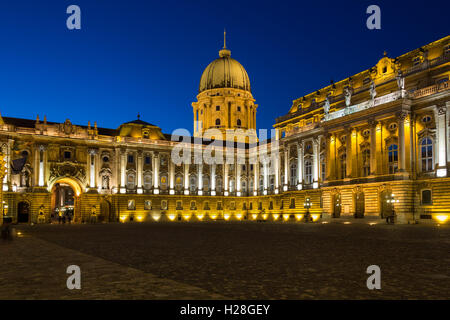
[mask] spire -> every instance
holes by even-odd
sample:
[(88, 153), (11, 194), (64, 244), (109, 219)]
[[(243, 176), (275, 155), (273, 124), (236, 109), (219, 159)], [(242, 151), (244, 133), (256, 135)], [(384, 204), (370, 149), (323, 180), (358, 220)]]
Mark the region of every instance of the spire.
[(139, 121), (140, 119), (140, 115), (138, 111), (137, 118)]
[(223, 48), (219, 51), (219, 56), (222, 58), (226, 57), (230, 57), (231, 53), (231, 52), (228, 48), (227, 50), (226, 43), (226, 31), (224, 28), (224, 44)]

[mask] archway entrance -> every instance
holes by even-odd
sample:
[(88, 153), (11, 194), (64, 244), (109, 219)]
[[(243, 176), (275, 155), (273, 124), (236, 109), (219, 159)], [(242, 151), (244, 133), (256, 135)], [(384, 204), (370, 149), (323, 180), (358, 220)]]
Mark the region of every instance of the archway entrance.
[(100, 204), (100, 213), (98, 217), (98, 222), (111, 222), (112, 218), (111, 213), (111, 206), (110, 202), (106, 200), (102, 200)]
[(18, 203), (18, 216), (17, 221), (20, 223), (28, 223), (29, 221), (30, 216), (29, 213), (30, 206), (28, 202), (23, 201)]
[(77, 215), (78, 204), (79, 200), (79, 196), (81, 192), (81, 189), (78, 184), (69, 178), (63, 178), (56, 181), (52, 187), (51, 192), (51, 214), (52, 222), (64, 223), (68, 222), (73, 221)]
[(362, 218), (364, 217), (365, 207), (365, 196), (363, 192), (359, 192), (355, 193), (355, 218)]

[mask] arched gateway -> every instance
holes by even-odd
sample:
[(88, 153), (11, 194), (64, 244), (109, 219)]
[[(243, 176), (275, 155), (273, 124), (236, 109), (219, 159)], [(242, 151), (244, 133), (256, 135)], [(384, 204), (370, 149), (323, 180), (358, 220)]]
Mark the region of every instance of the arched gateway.
[(80, 197), (82, 190), (80, 183), (76, 179), (65, 177), (55, 179), (49, 188), (51, 192), (51, 220), (54, 222), (68, 222), (69, 220), (74, 221), (78, 221), (81, 215), (80, 204)]

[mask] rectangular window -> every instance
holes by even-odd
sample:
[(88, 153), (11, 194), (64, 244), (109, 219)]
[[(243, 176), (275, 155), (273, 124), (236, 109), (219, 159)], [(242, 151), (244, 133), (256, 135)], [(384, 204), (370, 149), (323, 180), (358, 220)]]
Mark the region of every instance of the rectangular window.
[(151, 157), (150, 156), (146, 156), (145, 159), (145, 164), (151, 164)]
[(65, 151), (64, 154), (64, 159), (70, 159), (71, 157), (71, 152), (69, 151)]
[(135, 207), (135, 200), (133, 199), (129, 200), (128, 201), (128, 207), (127, 205), (128, 210), (133, 210), (137, 209)]
[(220, 111), (220, 106), (216, 106), (216, 111)]
[(432, 194), (431, 190), (422, 190), (421, 195), (421, 204), (424, 205), (432, 205)]
[(134, 161), (134, 156), (132, 155), (128, 155), (128, 163), (133, 163)]

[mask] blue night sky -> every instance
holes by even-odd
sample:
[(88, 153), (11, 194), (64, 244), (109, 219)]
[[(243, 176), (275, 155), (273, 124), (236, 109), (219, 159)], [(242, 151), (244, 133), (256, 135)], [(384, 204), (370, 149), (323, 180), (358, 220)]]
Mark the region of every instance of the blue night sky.
[[(159, 126), (168, 134), (178, 127), (193, 131), (191, 102), (195, 101), (202, 70), (216, 57), (223, 44), (223, 28), (227, 29), (227, 44), (235, 58), (245, 67), (250, 77), (253, 95), (259, 105), (257, 120), (258, 128), (271, 128), (277, 117), (287, 113), (293, 100), (329, 84), (331, 79), (338, 81), (375, 65), (386, 49), (390, 57), (398, 56), (449, 34), (449, 1), (418, 2), (402, 0), (392, 1), (207, 1), (70, 0), (2, 0), (0, 4), (0, 111), (3, 116), (33, 119), (47, 115), (48, 121), (62, 122), (68, 118), (74, 123), (83, 125), (97, 121), (99, 127), (116, 128), (123, 122), (134, 120), (139, 111), (142, 119)], [(66, 26), (66, 8), (72, 4), (80, 5), (82, 15), (82, 30), (68, 30)], [(375, 3), (381, 7), (381, 30), (366, 29), (366, 7)]]

